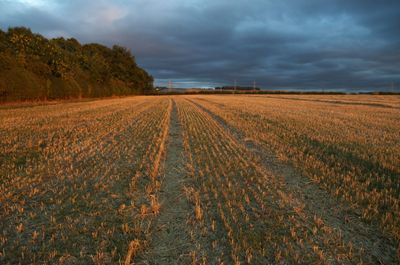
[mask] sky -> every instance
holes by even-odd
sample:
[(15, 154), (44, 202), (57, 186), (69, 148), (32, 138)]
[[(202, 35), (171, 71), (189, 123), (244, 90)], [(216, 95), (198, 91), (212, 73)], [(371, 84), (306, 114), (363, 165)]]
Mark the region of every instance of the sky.
[(198, 0), (118, 0), (114, 1), (98, 0), (94, 1), (76, 0), (0, 0), (0, 26), (4, 31), (9, 27), (24, 26), (47, 37), (74, 37), (82, 43), (95, 42), (110, 46), (116, 44), (130, 48), (138, 64), (154, 76), (156, 85), (167, 86), (169, 79), (175, 87), (210, 87), (234, 84), (235, 79), (238, 85), (253, 85), (254, 81), (258, 87), (270, 89), (349, 90), (400, 90), (400, 0)]

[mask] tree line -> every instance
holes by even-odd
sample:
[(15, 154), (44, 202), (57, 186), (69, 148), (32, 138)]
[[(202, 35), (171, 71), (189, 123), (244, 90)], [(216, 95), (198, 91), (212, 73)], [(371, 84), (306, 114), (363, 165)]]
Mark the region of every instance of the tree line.
[(117, 96), (151, 93), (153, 89), (153, 77), (137, 65), (134, 58), (128, 49), (115, 45), (111, 48), (96, 43), (83, 45), (73, 38), (66, 39), (62, 37), (52, 39), (48, 39), (38, 34), (32, 33), (30, 29), (23, 27), (14, 27), (5, 32), (0, 29), (0, 101), (41, 100)]

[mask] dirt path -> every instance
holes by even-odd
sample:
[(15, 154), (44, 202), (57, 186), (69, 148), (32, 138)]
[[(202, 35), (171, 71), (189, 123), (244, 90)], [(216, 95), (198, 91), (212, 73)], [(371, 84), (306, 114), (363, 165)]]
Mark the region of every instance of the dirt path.
[(192, 249), (192, 243), (186, 230), (187, 226), (188, 215), (191, 211), (190, 206), (183, 192), (183, 185), (187, 182), (189, 177), (186, 173), (185, 168), (183, 140), (182, 131), (178, 117), (176, 103), (173, 101), (173, 108), (171, 113), (171, 117), (165, 163), (164, 168), (165, 173), (161, 187), (160, 196), (161, 205), (160, 214), (157, 219), (155, 232), (150, 247), (143, 264), (190, 264), (190, 252)]
[(210, 111), (194, 100), (189, 100), (207, 113), (229, 132), (253, 154), (256, 160), (277, 177), (283, 177), (288, 191), (305, 206), (304, 211), (312, 216), (315, 215), (320, 216), (326, 224), (340, 232), (345, 241), (353, 243), (356, 247), (364, 249), (366, 255), (371, 263), (378, 264), (396, 264), (396, 243), (384, 236), (379, 227), (373, 224), (366, 224), (358, 213), (344, 202), (342, 202), (299, 173), (289, 164), (278, 160), (271, 150), (267, 150), (256, 143), (247, 139), (242, 132), (231, 126), (227, 122), (217, 115)]

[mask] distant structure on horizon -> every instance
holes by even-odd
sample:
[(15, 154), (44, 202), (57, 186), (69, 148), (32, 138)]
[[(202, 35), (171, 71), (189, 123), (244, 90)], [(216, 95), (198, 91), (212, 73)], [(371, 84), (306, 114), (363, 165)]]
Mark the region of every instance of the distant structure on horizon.
[(154, 90), (159, 91), (168, 90), (169, 88), (164, 86), (160, 87), (161, 86), (158, 86), (154, 88), (156, 89)]
[(259, 91), (260, 89), (260, 88), (252, 86), (224, 86), (220, 87), (215, 87), (214, 90), (225, 91), (250, 91), (255, 90)]

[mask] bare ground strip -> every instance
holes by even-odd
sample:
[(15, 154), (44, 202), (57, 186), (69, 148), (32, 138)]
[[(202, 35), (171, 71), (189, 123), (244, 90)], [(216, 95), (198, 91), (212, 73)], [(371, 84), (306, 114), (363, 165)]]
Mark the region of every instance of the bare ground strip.
[(142, 264), (189, 264), (191, 259), (190, 252), (192, 249), (192, 243), (187, 232), (187, 225), (188, 215), (191, 211), (190, 205), (183, 192), (183, 188), (189, 177), (186, 172), (184, 154), (184, 150), (182, 132), (178, 117), (176, 103), (173, 102), (166, 155), (164, 167), (164, 175), (162, 179), (160, 195), (160, 201), (161, 205), (160, 212), (156, 222), (154, 235), (150, 244), (150, 249), (146, 254), (145, 260)]

